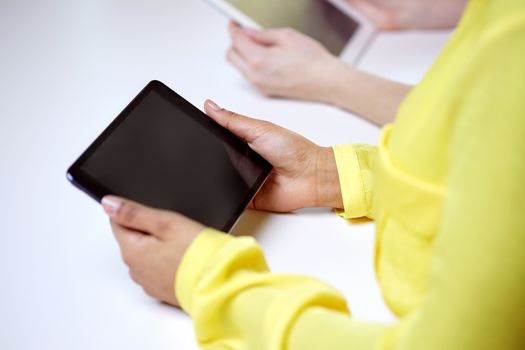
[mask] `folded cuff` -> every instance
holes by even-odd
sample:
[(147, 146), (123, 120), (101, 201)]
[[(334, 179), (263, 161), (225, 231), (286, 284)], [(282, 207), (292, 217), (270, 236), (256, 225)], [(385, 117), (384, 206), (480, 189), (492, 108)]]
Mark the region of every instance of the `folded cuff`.
[(344, 210), (337, 210), (338, 215), (347, 219), (362, 217), (366, 216), (368, 211), (365, 189), (363, 182), (358, 156), (354, 145), (338, 145), (332, 147), (335, 157), (342, 195)]

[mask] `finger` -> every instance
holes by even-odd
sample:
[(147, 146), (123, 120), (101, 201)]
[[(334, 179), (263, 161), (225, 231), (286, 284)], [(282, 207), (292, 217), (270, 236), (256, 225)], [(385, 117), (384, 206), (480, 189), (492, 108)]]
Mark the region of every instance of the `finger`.
[(148, 207), (129, 200), (114, 196), (105, 196), (102, 200), (102, 205), (105, 211), (111, 219), (111, 220), (120, 225), (138, 231), (150, 234), (158, 238), (162, 238), (165, 232), (176, 215), (175, 213), (169, 213), (169, 212)]
[(288, 29), (263, 29), (245, 28), (241, 29), (251, 38), (257, 42), (269, 46), (273, 46), (282, 43)]
[(238, 22), (234, 20), (230, 20), (228, 25), (230, 30), (232, 29), (232, 27), (242, 28), (241, 24)]
[(272, 126), (272, 124), (268, 122), (243, 116), (225, 109), (220, 108), (216, 103), (210, 100), (206, 100), (204, 107), (206, 112), (213, 120), (233, 133), (240, 138), (244, 140), (249, 144), (253, 144), (260, 136), (267, 132)]
[(132, 280), (137, 284), (141, 285), (141, 280), (139, 276), (135, 271), (130, 268), (129, 271), (129, 275)]
[(236, 26), (230, 26), (230, 33), (232, 41), (232, 45), (235, 49), (243, 58), (249, 65), (259, 66), (265, 55), (265, 51), (266, 47), (254, 40), (242, 29)]
[(230, 20), (228, 26), (228, 27), (230, 31), (236, 28), (241, 29), (242, 27), (239, 23), (233, 20)]
[(243, 76), (249, 79), (249, 76), (251, 76), (251, 69), (247, 63), (246, 63), (242, 57), (234, 48), (230, 48), (228, 51), (226, 56), (228, 61), (240, 71)]
[(270, 46), (282, 42), (284, 34), (288, 29), (258, 29), (247, 27), (243, 27), (238, 23), (234, 21), (230, 21), (229, 26), (230, 32), (237, 30), (242, 31), (247, 35), (256, 41), (262, 44)]
[(112, 220), (110, 220), (111, 227), (115, 238), (121, 247), (139, 246), (155, 240), (154, 236), (133, 230), (119, 224)]
[(144, 252), (157, 240), (152, 236), (131, 230), (113, 221), (111, 221), (112, 230), (120, 248), (122, 257), (125, 263), (129, 266), (133, 266), (137, 260), (144, 256)]

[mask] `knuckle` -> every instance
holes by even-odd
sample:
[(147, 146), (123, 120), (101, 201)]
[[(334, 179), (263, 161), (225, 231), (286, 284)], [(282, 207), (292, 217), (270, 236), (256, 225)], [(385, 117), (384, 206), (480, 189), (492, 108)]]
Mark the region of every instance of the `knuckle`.
[(256, 80), (252, 82), (255, 87), (259, 93), (263, 94), (265, 96), (271, 96), (272, 90), (263, 80)]
[(239, 114), (235, 112), (229, 110), (225, 110), (227, 114), (228, 118), (227, 122), (227, 126), (226, 127), (228, 128), (234, 124), (239, 118)]
[(236, 118), (237, 117), (237, 113), (229, 110), (223, 109), (224, 112), (228, 118), (229, 123), (231, 120)]
[(225, 125), (223, 126), (227, 129), (233, 131), (233, 129), (234, 131), (241, 121), (241, 117), (238, 113), (230, 111), (228, 111), (228, 118)]
[(258, 88), (259, 94), (260, 92), (263, 96), (268, 97), (273, 97), (273, 95), (271, 91), (265, 88)]
[(122, 258), (125, 264), (130, 267), (134, 265), (135, 259), (135, 255), (131, 250), (127, 249), (126, 249), (122, 251)]
[(263, 83), (263, 79), (257, 74), (251, 74), (248, 78), (256, 87), (260, 87), (264, 85)]
[(233, 54), (230, 48), (226, 53), (225, 56), (227, 60), (229, 63), (233, 63), (232, 60), (232, 54)]
[(173, 221), (169, 218), (164, 216), (159, 218), (156, 224), (156, 232), (162, 233), (165, 232), (171, 231), (173, 228)]
[(259, 90), (263, 90), (267, 89), (268, 85), (268, 82), (265, 76), (261, 74), (251, 74), (249, 77), (250, 82)]
[(134, 271), (130, 269), (129, 271), (129, 275), (130, 277), (135, 283), (140, 284), (139, 279), (136, 273), (134, 273)]
[(146, 286), (142, 286), (142, 288), (145, 294), (153, 298), (156, 298), (155, 294), (151, 289)]
[(129, 223), (134, 221), (136, 217), (138, 212), (138, 208), (134, 205), (129, 203), (123, 203), (119, 213), (122, 220), (123, 221)]
[(226, 52), (226, 57), (231, 63), (233, 60), (234, 52), (234, 48), (232, 47), (230, 47)]
[(257, 70), (259, 70), (265, 68), (266, 64), (266, 60), (264, 58), (260, 57), (254, 57), (250, 59), (250, 66)]
[(296, 34), (295, 30), (294, 30), (290, 28), (286, 28), (282, 30), (281, 34), (284, 39), (292, 39), (295, 35)]

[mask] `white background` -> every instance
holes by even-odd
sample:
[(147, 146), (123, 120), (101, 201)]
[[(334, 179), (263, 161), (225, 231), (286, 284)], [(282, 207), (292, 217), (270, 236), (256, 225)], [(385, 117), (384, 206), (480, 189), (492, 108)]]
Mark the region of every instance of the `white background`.
[[(105, 217), (97, 204), (68, 183), (65, 178), (65, 170), (149, 80), (160, 79), (200, 108), (205, 98), (212, 98), (229, 109), (275, 122), (302, 134), (323, 145), (343, 143), (374, 143), (380, 133), (376, 127), (334, 107), (311, 103), (267, 99), (258, 95), (224, 59), (229, 42), (226, 29), (227, 20), (203, 2), (196, 0), (0, 0), (0, 349), (196, 349), (190, 319), (180, 311), (151, 300), (129, 279)], [(347, 296), (354, 317), (391, 323), (394, 319), (383, 303), (373, 273), (373, 224), (368, 222), (347, 223), (328, 210), (307, 210), (298, 213), (281, 215), (247, 211), (236, 228), (235, 233), (255, 235), (265, 250), (273, 271), (303, 273), (321, 278), (341, 290)], [(446, 32), (381, 34), (361, 63), (361, 68), (401, 81), (415, 83), (421, 78), (448, 36)]]

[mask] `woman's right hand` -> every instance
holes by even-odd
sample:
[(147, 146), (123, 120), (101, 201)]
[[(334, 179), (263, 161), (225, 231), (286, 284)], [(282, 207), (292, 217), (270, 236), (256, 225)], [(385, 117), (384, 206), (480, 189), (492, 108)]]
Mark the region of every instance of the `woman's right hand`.
[(293, 132), (266, 121), (254, 119), (220, 108), (214, 102), (207, 100), (204, 105), (206, 113), (215, 121), (243, 140), (256, 152), (272, 164), (274, 168), (269, 177), (250, 205), (252, 209), (280, 212), (289, 212), (297, 209), (309, 207), (325, 207), (342, 208), (342, 201), (338, 175), (334, 156), (331, 148), (318, 146), (305, 138)]

